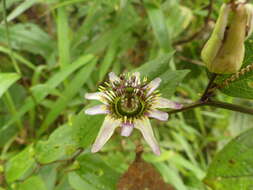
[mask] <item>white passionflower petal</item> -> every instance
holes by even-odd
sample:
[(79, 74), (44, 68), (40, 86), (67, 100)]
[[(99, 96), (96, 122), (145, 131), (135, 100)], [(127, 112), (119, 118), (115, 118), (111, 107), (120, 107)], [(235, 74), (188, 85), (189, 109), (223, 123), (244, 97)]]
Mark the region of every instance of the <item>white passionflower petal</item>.
[(156, 109), (153, 109), (147, 113), (147, 116), (153, 118), (154, 118), (161, 121), (167, 121), (168, 119), (168, 113), (161, 111), (160, 111)]
[(160, 78), (156, 78), (153, 80), (148, 84), (147, 84), (145, 88), (149, 89), (148, 90), (146, 97), (147, 96), (148, 96), (158, 88), (161, 82), (161, 79)]
[(89, 108), (85, 110), (85, 114), (91, 115), (104, 114), (108, 114), (109, 112), (109, 111), (106, 105), (96, 105), (96, 106)]
[(91, 152), (93, 153), (98, 152), (109, 139), (112, 135), (113, 134), (115, 129), (120, 125), (120, 120), (113, 119), (112, 117), (108, 116), (106, 116), (101, 128), (100, 129), (100, 130), (94, 144), (92, 146)]
[(109, 74), (109, 78), (110, 82), (114, 83), (115, 82), (120, 82), (120, 79), (114, 72), (110, 72)]
[(154, 136), (154, 135), (149, 119), (146, 117), (142, 119), (137, 119), (134, 123), (134, 127), (141, 131), (142, 134), (144, 138), (149, 145), (152, 149), (155, 154), (160, 155), (160, 149), (156, 140)]
[(134, 123), (122, 123), (121, 126), (122, 127), (121, 130), (121, 136), (125, 136), (126, 137), (130, 136), (133, 130), (134, 125), (132, 124)]
[(85, 98), (89, 100), (98, 100), (104, 103), (107, 103), (105, 99), (105, 94), (102, 92), (96, 92), (94, 93), (87, 93), (85, 94)]
[(175, 102), (172, 101), (165, 98), (159, 97), (157, 97), (153, 105), (154, 108), (169, 108), (176, 109), (180, 109), (184, 106), (182, 104)]

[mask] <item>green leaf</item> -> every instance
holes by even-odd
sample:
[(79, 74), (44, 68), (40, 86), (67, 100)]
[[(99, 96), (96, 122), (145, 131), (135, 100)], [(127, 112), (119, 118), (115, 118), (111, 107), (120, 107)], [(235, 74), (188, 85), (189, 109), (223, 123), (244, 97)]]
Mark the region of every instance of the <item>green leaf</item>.
[(70, 39), (69, 32), (70, 28), (68, 25), (68, 17), (67, 12), (65, 7), (60, 7), (62, 8), (58, 8), (57, 13), (58, 13), (57, 18), (57, 27), (58, 39), (58, 43), (59, 59), (61, 67), (63, 68), (67, 65), (70, 64)]
[(74, 34), (72, 42), (73, 46), (73, 47), (77, 47), (82, 41), (83, 43), (83, 37), (89, 34), (94, 26), (96, 24), (102, 20), (106, 18), (106, 14), (108, 14), (108, 10), (106, 9), (101, 8), (100, 4), (102, 3), (99, 1), (93, 1), (89, 3), (92, 3), (86, 15), (85, 14), (86, 18), (75, 33)]
[(161, 75), (166, 71), (169, 69), (169, 63), (171, 58), (174, 53), (172, 52), (167, 54), (166, 54), (148, 62), (144, 64), (135, 70), (136, 71), (140, 72), (142, 76), (146, 76), (151, 80)]
[(68, 190), (72, 189), (70, 185), (69, 184), (68, 180), (68, 176), (64, 175), (66, 176), (61, 177), (63, 178), (59, 180), (57, 185), (54, 190)]
[(169, 36), (169, 34), (166, 21), (165, 20), (164, 15), (161, 8), (157, 5), (148, 1), (146, 2), (149, 2), (145, 4), (145, 7), (147, 10), (148, 15), (156, 38), (161, 48), (166, 52), (170, 52), (172, 48), (171, 46), (171, 42)]
[(171, 71), (173, 70), (168, 70), (160, 76), (159, 76), (162, 80), (161, 85), (159, 87), (161, 93), (163, 97), (169, 98), (170, 97), (174, 94), (178, 85), (184, 78), (189, 72), (189, 70), (179, 70)]
[(173, 95), (175, 91), (177, 86), (183, 79), (189, 71), (190, 70), (170, 70), (169, 66), (169, 62), (172, 57), (173, 53), (169, 53), (167, 54), (162, 56), (156, 59), (150, 61), (144, 64), (140, 67), (135, 70), (136, 71), (140, 72), (142, 76), (146, 76), (151, 80), (159, 76), (162, 80), (161, 84), (159, 88), (164, 97), (168, 98)]
[(167, 1), (167, 2), (163, 4), (163, 9), (165, 13), (165, 17), (166, 19), (169, 32), (171, 39), (173, 39), (178, 36), (181, 32), (187, 28), (193, 19), (193, 14), (191, 9), (187, 7), (182, 5), (183, 4), (178, 1), (177, 1), (171, 0), (173, 1)]
[(35, 163), (34, 156), (34, 149), (32, 145), (30, 146), (29, 146), (21, 152), (16, 155), (13, 157), (7, 162), (5, 170), (6, 180), (10, 183), (21, 178), (33, 167)]
[(31, 8), (34, 4), (38, 2), (37, 0), (27, 0), (23, 2), (18, 6), (8, 15), (7, 20), (9, 22), (11, 21), (20, 15), (28, 9)]
[(12, 117), (0, 130), (0, 137), (6, 133), (8, 128), (9, 127), (21, 117), (30, 110), (32, 109), (39, 103), (69, 76), (75, 71), (86, 64), (90, 62), (94, 57), (91, 55), (84, 55), (86, 56), (82, 56), (75, 61), (71, 64), (67, 66), (63, 69), (54, 74), (45, 84), (41, 84), (33, 87), (32, 90), (34, 94), (34, 99), (35, 97), (36, 101), (31, 97), (28, 97), (28, 98), (24, 100), (24, 104), (19, 110), (16, 116)]
[[(11, 46), (15, 49), (19, 50), (23, 50), (36, 54), (42, 55), (46, 59), (54, 52), (55, 44), (51, 37), (38, 26), (34, 24), (30, 23), (27, 23), (23, 24), (16, 24), (9, 28), (10, 38), (11, 42)], [(0, 25), (0, 42), (6, 44), (6, 29), (4, 25)]]
[[(23, 0), (9, 0), (7, 1), (6, 2), (6, 9), (8, 9), (16, 3), (18, 3)], [(3, 10), (3, 5), (1, 2), (0, 7), (0, 13), (2, 13), (4, 9)]]
[(107, 51), (105, 56), (100, 66), (99, 75), (99, 80), (102, 81), (102, 80), (107, 73), (110, 67), (111, 66), (114, 59), (115, 58), (118, 46), (118, 44), (116, 40), (115, 42), (111, 44)]
[[(122, 46), (126, 45), (125, 44), (121, 42), (126, 39), (129, 30), (131, 30), (139, 20), (138, 15), (134, 14), (133, 13), (133, 12), (126, 8), (121, 9), (123, 10), (117, 12), (114, 17), (115, 17), (109, 28), (104, 31), (104, 32), (100, 33), (97, 35), (95, 35), (94, 40), (90, 41), (87, 46), (86, 51), (87, 53), (98, 54), (102, 53), (104, 50), (109, 45), (113, 43), (118, 43), (118, 45)], [(104, 16), (105, 13), (111, 14), (110, 13), (114, 8), (107, 10), (109, 9), (103, 10), (106, 8), (102, 8), (102, 11), (99, 15), (99, 6), (101, 6), (102, 5), (97, 5), (97, 10), (96, 14), (93, 15), (96, 17), (102, 17), (98, 19), (104, 19), (102, 18), (108, 16), (106, 15)], [(89, 28), (92, 26), (86, 26), (88, 27), (86, 31), (84, 32), (89, 32)], [(102, 4), (98, 2), (97, 2), (97, 4)], [(90, 11), (94, 11), (96, 10), (92, 10)]]
[(56, 183), (58, 183), (57, 179), (57, 175), (59, 172), (57, 169), (58, 164), (56, 163), (54, 164), (52, 164), (44, 166), (40, 169), (39, 174), (43, 180), (45, 184), (45, 185), (47, 188), (47, 190), (53, 190), (56, 188), (54, 188)]
[(156, 162), (158, 163), (153, 163), (156, 168), (157, 168), (164, 178), (165, 182), (166, 182), (173, 185), (178, 190), (187, 190), (189, 189), (185, 186), (179, 173), (173, 166), (171, 166), (168, 164), (160, 162)]
[[(240, 77), (236, 79), (232, 82), (228, 84), (225, 88), (221, 89), (222, 92), (228, 95), (233, 97), (237, 97), (244, 98), (253, 99), (253, 69), (250, 70), (252, 71), (246, 73)], [(253, 53), (252, 55), (253, 47), (253, 36), (245, 42), (245, 56), (244, 63), (242, 68), (244, 68), (249, 65), (252, 64), (253, 64)], [(231, 77), (231, 75), (227, 75), (219, 78), (218, 80), (221, 81), (225, 80), (227, 78)]]
[(104, 119), (104, 115), (98, 115), (92, 116), (84, 114), (83, 109), (79, 114), (73, 117), (73, 125), (60, 127), (52, 133), (47, 141), (40, 141), (36, 146), (36, 156), (37, 160), (41, 163), (49, 163), (61, 159), (65, 159), (70, 156), (80, 147), (86, 148), (90, 146), (94, 141), (96, 137)]
[(47, 141), (39, 141), (35, 148), (36, 155), (36, 159), (40, 162), (38, 163), (43, 163), (43, 164), (52, 162), (56, 160), (63, 159), (65, 159), (73, 155), (77, 148), (77, 142), (75, 138), (73, 138), (73, 128), (70, 126), (62, 126), (58, 128), (52, 133)]
[(62, 112), (75, 95), (79, 92), (81, 88), (88, 79), (90, 79), (90, 76), (96, 64), (96, 60), (93, 60), (92, 62), (88, 64), (78, 72), (70, 83), (66, 86), (65, 91), (61, 94), (63, 94), (53, 105), (52, 103), (51, 109), (47, 115), (39, 130), (38, 134), (40, 135), (48, 128), (50, 124), (52, 124), (55, 120)]
[(30, 68), (34, 70), (36, 69), (36, 66), (32, 65), (34, 64), (32, 63), (28, 60), (26, 59), (22, 56), (14, 52), (11, 52), (10, 49), (2, 46), (0, 46), (0, 52), (2, 52), (8, 54), (10, 56), (12, 55), (16, 60)]
[(253, 140), (252, 135), (253, 137), (253, 128), (240, 135), (229, 143), (216, 155), (211, 164), (208, 170), (208, 173), (204, 181), (207, 184), (215, 190), (249, 190), (253, 188)]
[(101, 115), (86, 115), (82, 110), (73, 120), (73, 134), (74, 136), (77, 140), (80, 146), (84, 148), (87, 148), (95, 139), (101, 126), (105, 116)]
[(92, 190), (96, 190), (98, 189), (94, 187), (85, 180), (82, 179), (80, 175), (79, 175), (75, 172), (71, 172), (70, 174), (69, 172), (68, 179), (70, 184), (72, 188), (74, 188), (76, 190), (80, 190), (87, 189)]
[(44, 182), (40, 176), (32, 176), (32, 177), (28, 179), (24, 182), (23, 183), (18, 185), (18, 190), (34, 190), (36, 186), (36, 190), (47, 190), (46, 186)]
[(10, 86), (17, 81), (20, 77), (18, 74), (14, 73), (0, 73), (0, 98), (1, 98), (3, 94), (7, 91)]
[[(252, 115), (248, 114), (244, 114), (239, 112), (234, 112), (231, 116), (228, 128), (229, 132), (232, 136), (236, 136), (243, 132), (244, 131), (252, 128), (253, 126), (253, 119)], [(235, 102), (236, 103), (242, 104), (248, 102), (244, 100), (240, 100)], [(253, 106), (253, 103), (249, 104), (252, 106)]]
[(76, 171), (72, 173), (69, 174), (69, 182), (74, 189), (79, 190), (83, 189), (100, 190), (106, 190), (110, 189), (111, 190), (116, 189), (116, 185), (119, 177), (119, 173), (117, 173), (114, 169), (109, 166), (98, 156), (94, 154), (90, 155), (89, 153), (88, 155), (84, 155), (78, 158), (78, 161), (80, 165), (80, 168)]

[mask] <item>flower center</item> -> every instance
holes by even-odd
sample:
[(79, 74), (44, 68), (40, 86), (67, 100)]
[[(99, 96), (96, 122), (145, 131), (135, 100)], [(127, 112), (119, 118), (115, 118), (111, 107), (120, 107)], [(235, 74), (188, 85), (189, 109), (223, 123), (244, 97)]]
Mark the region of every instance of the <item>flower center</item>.
[(128, 94), (126, 94), (118, 99), (115, 104), (115, 110), (118, 115), (123, 116), (132, 117), (137, 116), (141, 113), (142, 113), (145, 107), (143, 101), (136, 95), (134, 96), (127, 93)]

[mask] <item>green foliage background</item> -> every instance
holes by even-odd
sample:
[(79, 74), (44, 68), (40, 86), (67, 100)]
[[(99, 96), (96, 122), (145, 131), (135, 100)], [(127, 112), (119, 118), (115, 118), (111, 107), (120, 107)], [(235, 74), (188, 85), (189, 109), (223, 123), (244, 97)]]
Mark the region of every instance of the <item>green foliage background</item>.
[[(139, 142), (144, 145), (143, 159), (155, 166), (166, 182), (173, 185), (176, 190), (207, 190), (211, 188), (219, 190), (248, 190), (253, 188), (253, 165), (252, 138), (253, 116), (210, 107), (202, 107), (182, 113), (171, 114), (168, 123), (152, 122), (155, 133), (162, 150), (161, 156), (155, 156), (136, 130), (130, 138), (123, 138), (117, 133), (113, 136), (100, 153), (90, 154), (90, 148), (105, 116), (85, 116), (83, 110), (95, 103), (83, 99), (85, 92), (95, 92), (99, 84), (107, 79), (107, 73), (111, 71), (117, 73), (139, 71), (150, 79), (158, 76), (162, 78), (161, 91), (164, 97), (187, 104), (199, 99), (208, 82), (207, 72), (200, 59), (200, 52), (211, 31), (222, 1), (214, 1), (208, 24), (206, 23), (209, 1), (203, 0), (181, 1), (175, 0), (19, 0), (6, 0), (6, 8), (8, 27), (5, 26), (3, 2), (0, 6), (0, 128), (0, 189), (41, 190), (114, 190), (120, 177), (125, 172), (135, 156), (135, 147)], [(219, 100), (253, 107), (253, 82), (252, 71), (232, 83), (215, 96)], [(248, 39), (244, 67), (253, 62), (252, 53), (252, 39)], [(202, 32), (195, 38), (185, 43), (177, 43), (200, 31)], [(225, 144), (245, 130), (249, 130), (230, 143), (222, 150)]]

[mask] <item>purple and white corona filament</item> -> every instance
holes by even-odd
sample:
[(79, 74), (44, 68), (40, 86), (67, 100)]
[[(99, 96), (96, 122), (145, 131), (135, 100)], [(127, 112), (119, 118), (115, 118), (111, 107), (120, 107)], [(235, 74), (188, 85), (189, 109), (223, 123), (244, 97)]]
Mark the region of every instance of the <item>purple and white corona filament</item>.
[(161, 81), (161, 78), (156, 78), (147, 84), (147, 78), (140, 79), (140, 72), (123, 74), (118, 77), (112, 71), (109, 75), (109, 82), (105, 82), (104, 85), (99, 87), (100, 92), (90, 93), (85, 94), (85, 98), (91, 100), (100, 100), (103, 104), (85, 110), (85, 113), (90, 115), (103, 114), (107, 114), (101, 128), (91, 150), (93, 152), (99, 151), (112, 135), (117, 127), (121, 127), (121, 136), (130, 136), (134, 128), (139, 129), (144, 138), (155, 154), (160, 155), (160, 149), (156, 140), (150, 123), (149, 118), (154, 118), (161, 121), (166, 121), (168, 118), (168, 114), (157, 109), (164, 108), (180, 109), (182, 105), (164, 98), (160, 97), (160, 93), (157, 89)]

